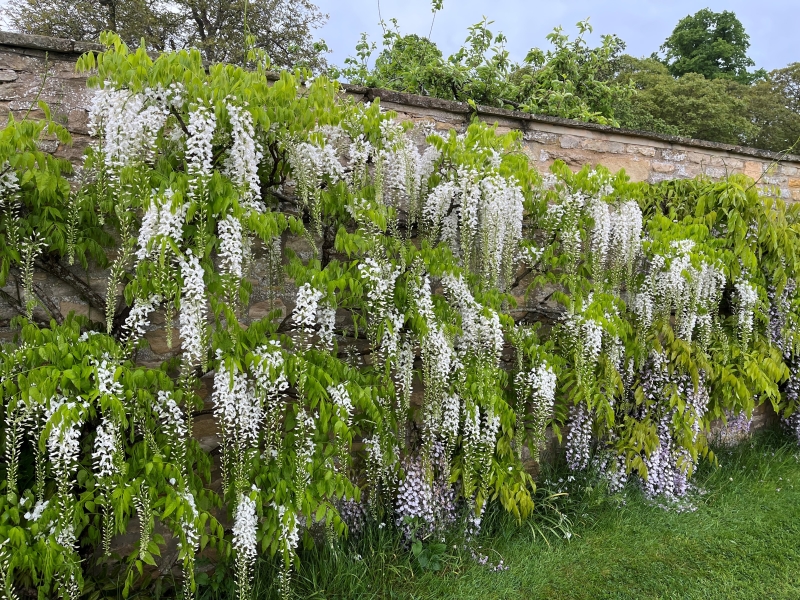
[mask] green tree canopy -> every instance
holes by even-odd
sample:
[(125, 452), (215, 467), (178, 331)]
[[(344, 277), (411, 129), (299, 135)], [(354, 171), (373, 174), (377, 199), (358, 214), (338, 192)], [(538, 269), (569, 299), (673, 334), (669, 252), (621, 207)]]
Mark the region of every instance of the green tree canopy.
[(750, 45), (749, 38), (742, 24), (733, 12), (727, 11), (716, 13), (706, 8), (699, 11), (680, 20), (670, 36), (661, 47), (670, 73), (677, 78), (688, 73), (698, 73), (709, 79), (722, 77), (735, 79), (743, 83), (749, 83), (761, 73), (751, 74), (746, 70), (756, 64), (746, 55)]
[(244, 60), (246, 31), (253, 35), (257, 46), (267, 51), (274, 67), (290, 67), (300, 64), (315, 68), (324, 67), (322, 55), (324, 43), (315, 42), (312, 32), (326, 22), (327, 17), (309, 0), (143, 0), (9, 0), (4, 12), (8, 21), (15, 30), (26, 33), (88, 41), (96, 41), (103, 30), (115, 31), (129, 46), (137, 46), (143, 38), (148, 49), (157, 51), (193, 47), (199, 48), (207, 61), (240, 63)]

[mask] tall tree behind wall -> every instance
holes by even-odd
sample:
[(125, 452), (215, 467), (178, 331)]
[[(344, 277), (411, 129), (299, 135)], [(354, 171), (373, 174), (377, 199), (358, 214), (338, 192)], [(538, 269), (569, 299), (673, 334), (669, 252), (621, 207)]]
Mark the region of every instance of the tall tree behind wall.
[(267, 51), (274, 67), (290, 67), (302, 65), (318, 70), (325, 67), (324, 52), (325, 44), (314, 40), (312, 32), (324, 24), (328, 18), (309, 0), (153, 0), (9, 0), (4, 12), (8, 23), (19, 32), (95, 42), (103, 30), (114, 30), (129, 45), (138, 46), (143, 37), (149, 50), (161, 51), (192, 46), (198, 47), (208, 61), (240, 63), (244, 60), (245, 28), (255, 37), (257, 46)]

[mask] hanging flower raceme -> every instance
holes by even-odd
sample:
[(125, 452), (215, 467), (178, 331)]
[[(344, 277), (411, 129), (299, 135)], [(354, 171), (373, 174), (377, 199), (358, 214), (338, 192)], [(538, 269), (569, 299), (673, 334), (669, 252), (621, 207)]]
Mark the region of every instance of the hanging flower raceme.
[[(396, 310), (394, 303), (394, 293), (396, 281), (402, 270), (387, 263), (380, 263), (373, 258), (367, 257), (358, 267), (360, 275), (365, 282), (367, 291), (366, 311), (368, 330), (373, 347), (379, 350), (381, 357), (389, 362), (395, 359), (400, 335), (404, 320), (402, 315)], [(378, 340), (377, 336), (380, 325), (384, 325), (382, 339)]]
[(285, 371), (285, 362), (280, 343), (276, 340), (272, 340), (254, 350), (252, 369), (254, 393), (262, 398), (264, 421), (264, 437), (267, 450), (272, 453), (277, 453), (277, 447), (280, 441), (280, 425), (283, 414), (280, 409), (280, 398), (289, 386)]
[(699, 324), (703, 339), (708, 337), (711, 326), (718, 309), (726, 279), (721, 266), (703, 260), (698, 268), (693, 264), (691, 254), (697, 244), (692, 240), (681, 240), (671, 242), (670, 253), (666, 256), (657, 255), (652, 257), (649, 271), (642, 290), (635, 300), (634, 307), (640, 322), (648, 324), (655, 317), (668, 318), (673, 312), (675, 317), (675, 330), (681, 339), (691, 341)]
[(142, 93), (135, 93), (125, 89), (115, 89), (109, 84), (95, 92), (89, 111), (89, 135), (101, 135), (103, 139), (101, 148), (106, 166), (111, 169), (113, 174), (116, 169), (138, 160), (151, 160), (155, 151), (158, 133), (164, 126), (169, 115), (169, 105), (174, 94), (167, 93), (162, 89), (146, 88)]
[(641, 209), (635, 200), (628, 200), (620, 204), (612, 220), (611, 239), (610, 247), (612, 248), (610, 256), (613, 270), (618, 278), (625, 277), (629, 285), (631, 284), (636, 261), (641, 251), (641, 243), (643, 224), (643, 217)]
[(273, 502), (271, 506), (276, 511), (279, 530), (279, 546), (282, 551), (284, 558), (283, 568), (279, 575), (279, 586), (281, 597), (285, 599), (290, 597), (291, 589), (291, 569), (296, 557), (296, 552), (299, 542), (299, 533), (296, 515), (284, 505), (277, 505)]
[(462, 320), (461, 325), (462, 334), (456, 345), (463, 351), (488, 360), (493, 364), (497, 364), (504, 344), (504, 338), (498, 314), (493, 310), (482, 306), (474, 298), (468, 286), (461, 275), (457, 278), (451, 275), (446, 275), (442, 280), (442, 284), (455, 305), (461, 313)]
[(545, 430), (547, 423), (551, 417), (555, 401), (556, 381), (556, 376), (552, 368), (543, 363), (530, 370), (519, 372), (515, 378), (515, 385), (517, 389), (517, 399), (520, 406), (525, 408), (524, 413), (518, 413), (518, 427), (525, 429), (524, 416), (529, 414), (530, 418), (529, 428), (531, 435), (535, 443), (534, 448), (533, 458), (538, 461), (538, 445), (545, 441)]
[(257, 448), (263, 415), (263, 409), (253, 387), (245, 374), (238, 371), (235, 367), (231, 368), (222, 360), (214, 376), (214, 415), (221, 432), (223, 451), (223, 476), (226, 493), (231, 484), (240, 491), (247, 485), (247, 472), (250, 462), (250, 451)]
[(173, 449), (173, 458), (176, 459), (183, 475), (187, 475), (185, 458), (188, 435), (188, 427), (186, 417), (183, 411), (175, 400), (172, 392), (167, 390), (158, 390), (156, 401), (153, 405), (153, 410), (163, 424), (163, 429), (170, 441), (170, 445)]
[(243, 275), (243, 266), (245, 254), (245, 248), (243, 228), (240, 220), (232, 215), (228, 215), (218, 223), (219, 235), (219, 256), (221, 263), (222, 273), (231, 275), (240, 280)]
[(214, 112), (203, 106), (199, 106), (194, 110), (190, 112), (187, 129), (189, 133), (186, 143), (186, 157), (189, 173), (194, 179), (190, 184), (191, 192), (197, 192), (197, 186), (205, 182), (211, 177), (213, 166), (213, 138), (216, 126), (216, 118)]
[(157, 295), (153, 295), (146, 299), (142, 298), (136, 299), (128, 314), (122, 328), (123, 332), (123, 336), (122, 341), (126, 343), (134, 343), (141, 339), (147, 331), (150, 324), (149, 315), (154, 311), (156, 306), (161, 303), (161, 297)]
[(245, 208), (259, 212), (263, 212), (264, 208), (261, 198), (261, 192), (260, 181), (258, 173), (259, 165), (263, 155), (255, 139), (252, 116), (245, 106), (241, 108), (228, 100), (226, 107), (231, 125), (232, 145), (225, 163), (224, 174), (229, 177), (240, 193), (240, 204)]
[(178, 205), (173, 201), (174, 193), (171, 188), (167, 188), (163, 193), (156, 193), (151, 197), (140, 228), (138, 240), (138, 248), (136, 255), (137, 261), (142, 261), (153, 256), (155, 250), (153, 243), (162, 239), (179, 247), (183, 237), (183, 227), (189, 204), (183, 203)]
[(605, 201), (595, 198), (589, 205), (589, 213), (594, 224), (590, 237), (590, 250), (594, 281), (599, 284), (602, 283), (605, 268), (611, 242), (612, 224), (610, 207)]
[(310, 337), (314, 335), (316, 326), (320, 326), (319, 335), (325, 347), (330, 348), (332, 344), (332, 337), (335, 320), (335, 312), (331, 307), (323, 305), (319, 302), (323, 297), (323, 293), (313, 288), (309, 283), (305, 283), (298, 290), (295, 308), (293, 314), (293, 320), (298, 329), (302, 332), (304, 339), (303, 343), (310, 348)]
[(236, 555), (236, 578), (239, 600), (248, 600), (251, 596), (252, 574), (258, 552), (257, 539), (258, 519), (256, 509), (256, 502), (248, 495), (241, 494), (235, 513), (232, 544)]
[(758, 302), (758, 292), (753, 284), (744, 280), (740, 280), (734, 286), (736, 294), (737, 322), (740, 342), (743, 348), (747, 348), (753, 332), (754, 314), (755, 308)]
[(354, 409), (350, 395), (345, 385), (341, 383), (335, 386), (329, 386), (327, 390), (333, 402), (340, 410), (342, 419), (346, 422), (349, 427), (352, 423), (353, 411)]
[(582, 402), (570, 408), (570, 417), (567, 424), (568, 431), (567, 435), (566, 452), (567, 464), (572, 471), (585, 471), (590, 464), (592, 432), (592, 414)]
[(207, 347), (206, 320), (206, 308), (207, 300), (204, 279), (204, 270), (197, 256), (193, 255), (191, 250), (187, 250), (186, 257), (178, 259), (183, 279), (183, 286), (181, 294), (180, 327), (180, 334), (183, 341), (183, 358), (186, 365), (193, 366), (205, 364)]
[(102, 424), (97, 429), (92, 456), (95, 468), (95, 474), (105, 497), (104, 502), (103, 543), (104, 555), (110, 556), (111, 540), (114, 519), (111, 498), (114, 487), (114, 478), (120, 474), (120, 466), (121, 458), (119, 454), (119, 425), (112, 420), (104, 418)]

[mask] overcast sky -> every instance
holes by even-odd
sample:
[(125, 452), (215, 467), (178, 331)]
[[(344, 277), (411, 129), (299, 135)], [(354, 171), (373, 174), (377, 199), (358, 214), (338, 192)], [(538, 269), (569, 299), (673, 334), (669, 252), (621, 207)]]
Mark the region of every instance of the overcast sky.
[[(468, 26), (481, 20), (484, 15), (495, 21), (492, 32), (502, 31), (508, 37), (508, 47), (514, 60), (521, 60), (531, 47), (547, 48), (548, 43), (545, 37), (555, 26), (562, 25), (572, 38), (576, 32), (575, 23), (589, 16), (594, 29), (593, 38), (596, 42), (601, 34), (616, 33), (627, 43), (627, 52), (635, 56), (645, 56), (657, 50), (681, 18), (707, 7), (717, 12), (727, 10), (735, 12), (749, 34), (751, 43), (749, 53), (757, 66), (772, 70), (800, 60), (800, 0), (611, 0), (444, 0), (444, 9), (437, 14), (431, 37), (447, 56), (463, 44)], [(361, 32), (367, 32), (380, 47), (381, 35), (378, 12), (378, 0), (315, 0), (316, 4), (331, 17), (326, 26), (317, 33), (334, 50), (328, 59), (339, 66), (347, 56), (355, 54), (354, 49)], [(431, 23), (430, 0), (379, 0), (383, 19), (397, 18), (402, 32), (427, 36)]]

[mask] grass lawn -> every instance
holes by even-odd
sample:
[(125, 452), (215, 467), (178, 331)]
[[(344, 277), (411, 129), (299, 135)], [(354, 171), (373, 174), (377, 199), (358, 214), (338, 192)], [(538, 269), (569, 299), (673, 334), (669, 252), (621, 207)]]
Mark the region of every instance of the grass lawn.
[[(647, 598), (800, 599), (800, 451), (787, 439), (776, 434), (767, 434), (732, 451), (718, 453), (719, 466), (706, 465), (694, 479), (705, 493), (695, 498), (696, 512), (672, 513), (651, 505), (634, 490), (628, 491), (623, 502), (587, 488), (575, 491), (569, 499), (559, 499), (562, 509), (572, 522), (570, 540), (550, 534), (545, 540), (528, 523), (517, 527), (501, 516), (495, 518), (481, 544), (496, 563), (501, 556), (509, 570), (497, 572), (478, 564), (461, 550), (443, 556), (443, 568), (436, 572), (422, 570), (411, 555), (402, 549), (390, 534), (378, 531), (362, 540), (354, 550), (364, 557), (359, 561), (342, 553), (314, 552), (303, 556), (304, 561), (294, 578), (293, 587), (298, 598), (497, 599), (642, 599)], [(267, 575), (257, 598), (269, 597)]]

